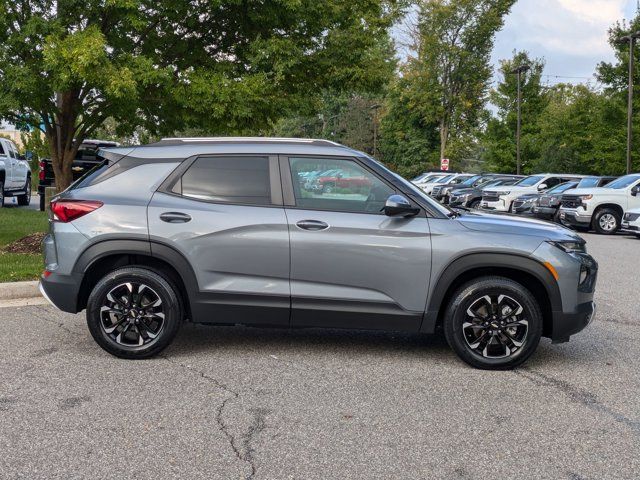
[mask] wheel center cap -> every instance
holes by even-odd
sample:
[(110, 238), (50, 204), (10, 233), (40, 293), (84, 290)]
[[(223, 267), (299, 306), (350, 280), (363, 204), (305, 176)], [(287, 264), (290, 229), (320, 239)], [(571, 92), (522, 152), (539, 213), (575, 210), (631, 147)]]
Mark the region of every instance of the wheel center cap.
[(136, 318), (138, 316), (138, 312), (137, 311), (132, 309), (132, 310), (129, 311), (129, 316), (132, 318)]
[(491, 327), (498, 330), (499, 326), (498, 322), (494, 321), (491, 322)]

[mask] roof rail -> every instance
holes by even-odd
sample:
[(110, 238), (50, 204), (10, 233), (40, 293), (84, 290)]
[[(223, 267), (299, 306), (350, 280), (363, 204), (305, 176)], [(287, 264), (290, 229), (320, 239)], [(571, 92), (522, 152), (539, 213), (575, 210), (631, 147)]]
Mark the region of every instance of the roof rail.
[(324, 146), (332, 146), (341, 147), (342, 145), (329, 140), (320, 139), (298, 138), (261, 137), (260, 137), (171, 137), (165, 138), (151, 145), (161, 146), (166, 145), (183, 145), (209, 143), (274, 143), (297, 144), (304, 144)]

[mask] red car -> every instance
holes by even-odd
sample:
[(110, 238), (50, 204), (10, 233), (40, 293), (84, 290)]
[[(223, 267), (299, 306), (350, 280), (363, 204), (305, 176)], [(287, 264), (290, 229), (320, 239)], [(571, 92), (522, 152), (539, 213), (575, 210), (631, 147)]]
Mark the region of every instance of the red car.
[(320, 177), (317, 181), (322, 192), (327, 193), (331, 193), (334, 188), (344, 188), (356, 191), (360, 189), (372, 186), (372, 181), (364, 175), (353, 176), (348, 172), (341, 172), (334, 175)]

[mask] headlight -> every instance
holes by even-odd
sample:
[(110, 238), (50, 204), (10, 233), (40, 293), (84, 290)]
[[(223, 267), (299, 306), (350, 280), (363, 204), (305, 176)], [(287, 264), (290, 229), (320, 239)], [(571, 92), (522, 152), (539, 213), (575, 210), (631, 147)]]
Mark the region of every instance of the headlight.
[(589, 200), (593, 198), (593, 195), (591, 194), (587, 194), (589, 195), (580, 195), (579, 197), (583, 200)]
[(548, 241), (548, 243), (555, 246), (568, 253), (586, 253), (586, 242), (582, 241), (576, 241), (570, 240), (568, 241)]
[(506, 191), (502, 192), (499, 192), (498, 195), (501, 196), (505, 196), (510, 194), (512, 192), (510, 191)]

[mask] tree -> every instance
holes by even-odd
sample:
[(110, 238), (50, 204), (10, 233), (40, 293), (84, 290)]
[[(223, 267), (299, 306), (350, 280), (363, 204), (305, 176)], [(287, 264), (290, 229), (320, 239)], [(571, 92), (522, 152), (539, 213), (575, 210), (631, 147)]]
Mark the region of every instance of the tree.
[[(598, 65), (596, 75), (599, 81), (605, 85), (605, 92), (610, 101), (609, 110), (610, 115), (615, 111), (625, 113), (621, 116), (616, 114), (610, 116), (610, 120), (615, 121), (612, 139), (619, 149), (616, 153), (603, 159), (603, 167), (606, 171), (620, 174), (626, 172), (626, 141), (627, 127), (626, 122), (628, 83), (629, 42), (619, 42), (620, 38), (640, 30), (640, 8), (637, 9), (635, 17), (629, 22), (618, 22), (609, 29), (609, 42), (615, 53), (616, 61), (611, 63), (603, 62)], [(640, 97), (638, 93), (638, 80), (640, 76), (640, 52), (636, 45), (635, 54), (635, 68), (634, 75), (636, 88), (633, 105), (633, 125), (632, 130), (633, 140), (632, 159), (640, 154), (640, 144), (638, 140), (640, 132)], [(624, 143), (620, 141), (624, 135)]]
[(49, 145), (58, 190), (66, 188), (72, 179), (71, 166), (79, 145), (110, 117), (117, 124), (118, 135), (130, 135), (137, 126), (154, 135), (195, 127), (219, 134), (264, 130), (276, 119), (291, 112), (311, 110), (324, 89), (346, 90), (361, 86), (371, 88), (382, 81), (376, 70), (380, 65), (377, 52), (399, 10), (397, 0), (329, 0), (321, 2), (310, 0), (223, 1), (115, 0), (28, 0), (17, 2), (3, 0), (0, 5), (0, 117), (17, 124), (24, 124), (43, 130)]
[(487, 121), (485, 130), (481, 136), (482, 152), (482, 159), (488, 169), (500, 172), (516, 172), (517, 91), (518, 76), (512, 73), (516, 67), (529, 64), (530, 70), (521, 75), (522, 103), (522, 119), (521, 146), (524, 173), (531, 173), (539, 163), (541, 152), (539, 120), (548, 102), (548, 99), (541, 82), (541, 76), (544, 69), (544, 59), (531, 59), (527, 52), (514, 52), (513, 58), (500, 61), (500, 72), (501, 78), (496, 88), (490, 92), (490, 101), (495, 110)]
[(490, 58), (496, 32), (502, 27), (504, 18), (516, 0), (422, 0), (419, 5), (415, 42), (415, 57), (410, 59), (406, 67), (415, 80), (412, 86), (414, 103), (423, 103), (430, 122), (434, 120), (438, 123), (440, 158), (447, 156), (449, 140), (453, 137), (462, 136), (478, 126), (478, 122), (486, 103), (492, 73)]

